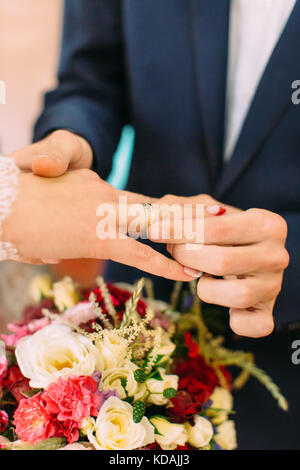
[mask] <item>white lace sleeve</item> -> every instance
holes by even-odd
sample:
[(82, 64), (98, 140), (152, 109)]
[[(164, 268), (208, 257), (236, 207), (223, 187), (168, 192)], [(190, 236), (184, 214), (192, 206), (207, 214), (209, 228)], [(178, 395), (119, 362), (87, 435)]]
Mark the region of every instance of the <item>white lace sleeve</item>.
[(2, 233), (2, 225), (5, 219), (11, 212), (11, 207), (16, 198), (18, 191), (18, 176), (20, 172), (13, 159), (12, 158), (0, 156), (0, 261), (9, 260), (7, 259), (18, 261), (19, 259), (18, 252), (15, 246), (11, 243), (1, 241)]

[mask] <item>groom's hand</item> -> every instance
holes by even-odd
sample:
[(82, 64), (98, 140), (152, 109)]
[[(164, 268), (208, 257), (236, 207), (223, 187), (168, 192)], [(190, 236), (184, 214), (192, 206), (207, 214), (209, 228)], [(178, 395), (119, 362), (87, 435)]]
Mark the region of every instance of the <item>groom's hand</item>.
[(11, 154), (19, 168), (24, 171), (31, 171), (38, 176), (51, 177), (57, 177), (63, 175), (67, 170), (80, 169), (89, 169), (92, 164), (92, 149), (86, 140), (77, 135), (65, 130), (56, 130), (42, 140), (16, 151)]
[(275, 213), (260, 209), (250, 209), (226, 214), (221, 217), (214, 217), (205, 219), (204, 232), (204, 244), (196, 251), (188, 249), (188, 245), (181, 244), (173, 240), (172, 244), (168, 245), (168, 249), (175, 260), (188, 267), (207, 273), (198, 281), (198, 295), (205, 302), (230, 307), (230, 324), (233, 331), (239, 335), (253, 337), (261, 337), (270, 334), (274, 329), (273, 310), (276, 299), (281, 289), (283, 273), (289, 262), (289, 256), (285, 246), (287, 231), (287, 225), (284, 219)]

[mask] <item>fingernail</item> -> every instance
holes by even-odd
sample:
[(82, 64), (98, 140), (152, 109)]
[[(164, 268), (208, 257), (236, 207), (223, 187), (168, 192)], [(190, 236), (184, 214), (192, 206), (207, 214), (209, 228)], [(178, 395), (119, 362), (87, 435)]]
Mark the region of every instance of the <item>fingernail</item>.
[(60, 263), (60, 260), (52, 259), (41, 259), (41, 261), (45, 264), (56, 264)]
[(203, 274), (203, 272), (199, 271), (193, 269), (188, 267), (184, 267), (184, 272), (189, 276), (194, 278), (198, 278), (202, 276)]
[(224, 206), (218, 205), (211, 205), (206, 207), (206, 211), (211, 215), (219, 216), (225, 213), (226, 212), (226, 208)]

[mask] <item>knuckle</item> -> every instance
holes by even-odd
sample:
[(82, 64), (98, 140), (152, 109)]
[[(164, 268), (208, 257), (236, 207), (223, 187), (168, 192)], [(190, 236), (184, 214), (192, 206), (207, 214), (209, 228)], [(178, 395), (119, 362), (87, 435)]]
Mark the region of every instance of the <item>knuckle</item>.
[(203, 193), (198, 196), (197, 197), (197, 198), (201, 204), (202, 203), (206, 205), (215, 204), (218, 202), (209, 195), (204, 193)]
[(241, 287), (240, 287), (238, 292), (237, 299), (236, 303), (237, 303), (236, 307), (238, 308), (245, 309), (251, 307), (253, 304), (253, 294), (252, 289), (249, 288), (249, 286), (243, 286)]
[(216, 261), (215, 268), (213, 274), (217, 276), (221, 276), (232, 273), (231, 272), (232, 264), (230, 257), (225, 253), (220, 253)]
[(209, 229), (208, 238), (209, 238), (211, 242), (220, 243), (226, 241), (226, 239), (228, 235), (228, 228), (215, 219), (214, 219)]
[(160, 197), (160, 202), (163, 203), (169, 203), (169, 204), (173, 202), (177, 202), (176, 201), (178, 197), (174, 195), (170, 194), (168, 194), (164, 195), (161, 199)]
[(138, 251), (137, 252), (138, 258), (143, 261), (146, 262), (152, 261), (151, 260), (152, 257), (153, 259), (153, 252), (151, 248), (147, 245), (141, 243)]
[(97, 181), (99, 180), (99, 178), (98, 174), (93, 171), (89, 169), (79, 169), (81, 170), (77, 170), (79, 175), (87, 179)]
[(285, 247), (282, 253), (282, 266), (283, 270), (287, 268), (290, 262), (290, 257), (289, 253)]
[(286, 269), (289, 264), (289, 260), (290, 260), (289, 254), (285, 248), (282, 248), (275, 253), (271, 251), (270, 258), (270, 268), (274, 271), (282, 271)]
[(285, 240), (287, 236), (287, 224), (284, 218), (277, 214), (272, 212), (267, 211), (263, 211), (263, 219), (262, 224), (263, 228), (263, 232), (266, 237), (279, 238)]

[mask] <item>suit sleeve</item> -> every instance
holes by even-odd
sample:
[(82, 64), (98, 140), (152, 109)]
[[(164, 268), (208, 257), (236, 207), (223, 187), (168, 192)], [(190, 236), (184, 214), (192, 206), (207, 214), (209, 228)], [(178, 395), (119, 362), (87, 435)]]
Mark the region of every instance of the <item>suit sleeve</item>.
[(293, 322), (300, 322), (300, 213), (286, 213), (288, 212), (279, 214), (286, 219), (288, 227), (287, 245), (286, 246), (290, 256), (290, 263), (284, 275), (282, 290), (278, 297), (275, 307), (275, 320), (277, 325)]
[(124, 87), (124, 74), (121, 25), (120, 0), (65, 0), (64, 21), (61, 53), (58, 74), (58, 84), (56, 89), (46, 94), (44, 100), (44, 108), (35, 126), (33, 140), (37, 141), (56, 129), (68, 129), (84, 137), (90, 144), (93, 150), (94, 158), (93, 168), (105, 179), (111, 168), (112, 156), (119, 141), (122, 128), (127, 122), (127, 108)]

